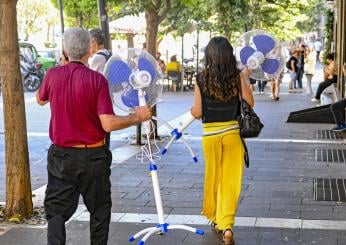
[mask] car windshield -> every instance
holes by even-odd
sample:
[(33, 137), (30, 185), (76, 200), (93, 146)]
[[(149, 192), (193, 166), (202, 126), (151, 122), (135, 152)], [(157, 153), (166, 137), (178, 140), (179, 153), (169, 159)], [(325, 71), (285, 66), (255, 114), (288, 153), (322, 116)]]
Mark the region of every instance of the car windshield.
[(38, 53), (41, 57), (45, 57), (54, 58), (52, 52), (46, 51), (38, 51)]

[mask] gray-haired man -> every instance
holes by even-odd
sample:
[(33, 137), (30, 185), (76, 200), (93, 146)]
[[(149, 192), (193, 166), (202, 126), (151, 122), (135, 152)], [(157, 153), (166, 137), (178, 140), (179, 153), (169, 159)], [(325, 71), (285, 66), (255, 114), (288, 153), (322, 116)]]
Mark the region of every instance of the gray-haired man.
[(65, 65), (48, 70), (44, 80), (37, 94), (37, 102), (42, 106), (50, 101), (51, 116), (49, 132), (52, 143), (48, 152), (48, 182), (44, 204), (48, 223), (48, 245), (64, 245), (66, 241), (65, 223), (73, 214), (78, 206), (79, 196), (82, 195), (85, 204), (90, 214), (90, 240), (92, 245), (107, 245), (111, 208), (111, 185), (110, 181), (112, 154), (106, 146), (104, 140), (107, 132), (125, 128), (146, 120), (152, 116), (148, 107), (137, 107), (133, 115), (122, 117), (114, 115), (112, 103), (109, 92), (108, 83), (101, 73), (91, 70), (86, 66), (89, 56), (91, 39), (89, 32), (80, 28), (70, 28), (64, 34), (64, 51), (69, 59), (69, 63)]

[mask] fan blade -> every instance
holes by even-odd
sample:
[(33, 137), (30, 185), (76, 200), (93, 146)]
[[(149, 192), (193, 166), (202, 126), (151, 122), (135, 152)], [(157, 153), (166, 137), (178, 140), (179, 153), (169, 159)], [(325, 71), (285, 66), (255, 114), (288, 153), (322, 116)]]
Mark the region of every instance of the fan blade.
[[(138, 91), (131, 88), (127, 90), (124, 90), (121, 96), (121, 99), (124, 105), (130, 108), (133, 108), (139, 106)], [(148, 101), (148, 97), (146, 94), (145, 97), (146, 101)]]
[(129, 80), (129, 76), (131, 75), (131, 71), (127, 64), (124, 62), (120, 60), (116, 60), (112, 62), (111, 62), (108, 69), (106, 71), (105, 76), (111, 84), (116, 85), (120, 85), (124, 82), (128, 82)]
[(145, 58), (141, 57), (140, 56), (138, 63), (138, 68), (140, 71), (144, 70), (150, 73), (152, 80), (153, 81), (157, 80), (156, 79), (156, 70), (155, 68), (149, 60)]
[(265, 73), (270, 74), (274, 74), (278, 69), (280, 65), (280, 62), (276, 59), (270, 59), (266, 58), (262, 65), (262, 69)]
[(258, 51), (262, 52), (264, 55), (271, 51), (275, 46), (275, 42), (270, 36), (266, 35), (257, 35), (253, 37), (253, 41)]
[(240, 52), (240, 56), (241, 62), (244, 66), (245, 64), (246, 66), (248, 58), (256, 51), (254, 49), (248, 46), (247, 46), (243, 48), (242, 48)]

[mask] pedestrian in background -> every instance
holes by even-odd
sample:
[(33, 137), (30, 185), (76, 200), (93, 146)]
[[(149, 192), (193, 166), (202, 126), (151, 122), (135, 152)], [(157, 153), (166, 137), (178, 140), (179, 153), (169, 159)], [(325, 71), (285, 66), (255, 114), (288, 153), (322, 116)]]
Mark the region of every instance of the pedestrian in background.
[[(233, 227), (241, 189), (244, 161), (244, 147), (239, 133), (239, 129), (234, 129), (238, 124), (237, 118), (240, 116), (240, 103), (239, 98), (241, 93), (244, 101), (253, 107), (254, 102), (251, 90), (247, 85), (248, 75), (246, 72), (242, 73), (237, 67), (237, 63), (233, 52), (233, 48), (225, 37), (214, 37), (210, 41), (205, 50), (205, 61), (203, 70), (195, 88), (194, 101), (194, 105), (191, 110), (192, 115), (196, 118), (201, 118), (203, 123), (203, 137), (202, 142), (205, 161), (204, 196), (202, 214), (206, 216), (216, 230), (222, 230), (224, 244), (234, 244), (233, 235)], [(233, 126), (233, 130), (226, 130), (232, 128)], [(239, 88), (242, 90), (240, 94)]]
[(280, 86), (282, 82), (282, 80), (284, 76), (284, 71), (282, 71), (279, 75), (278, 77), (272, 79), (271, 82), (271, 96), (270, 96), (272, 100), (278, 101), (280, 99), (279, 95), (280, 91)]
[[(345, 119), (344, 115), (345, 115), (346, 102), (346, 98), (344, 98), (339, 101), (335, 103), (332, 104), (330, 108), (334, 118), (336, 125), (332, 130), (336, 132), (342, 132), (346, 131), (346, 126)], [(344, 80), (346, 80), (346, 64), (343, 65), (343, 70)]]
[(172, 92), (176, 92), (179, 84), (181, 83), (181, 66), (179, 62), (177, 61), (177, 57), (178, 56), (174, 55), (170, 58), (170, 62), (166, 64), (166, 73), (168, 77), (168, 78), (172, 80), (172, 86), (171, 90)]
[(49, 69), (36, 95), (38, 104), (43, 105), (50, 103), (51, 115), (49, 130), (49, 134), (52, 144), (48, 151), (47, 167), (48, 173), (48, 181), (44, 203), (46, 218), (48, 222), (47, 235), (48, 245), (62, 245), (66, 243), (66, 234), (65, 223), (74, 213), (78, 206), (80, 194), (90, 214), (90, 244), (107, 245), (112, 203), (111, 198), (110, 167), (113, 155), (105, 145), (104, 140), (107, 132), (122, 129), (147, 120), (152, 116), (148, 107), (137, 107), (132, 115), (123, 117), (114, 115), (113, 108), (107, 81), (101, 73), (91, 70), (87, 66), (91, 46), (90, 45), (91, 38), (89, 32), (80, 28), (72, 28), (65, 31), (63, 38), (63, 49), (69, 60), (68, 64)]
[(297, 87), (293, 87), (296, 81), (297, 77), (297, 72), (298, 54), (298, 50), (295, 49), (292, 53), (292, 54), (290, 58), (287, 62), (288, 64), (287, 68), (289, 69), (290, 75), (290, 79), (288, 88), (288, 92), (291, 93), (295, 91), (293, 90)]
[[(89, 68), (102, 74), (104, 73), (104, 69), (106, 64), (108, 60), (112, 55), (112, 54), (109, 50), (105, 49), (104, 42), (105, 44), (105, 37), (104, 33), (101, 29), (95, 28), (90, 31), (91, 39), (91, 56), (88, 61), (89, 65)], [(107, 133), (105, 138), (105, 142), (106, 146), (110, 149), (110, 139), (111, 133)]]
[(322, 48), (322, 44), (320, 40), (318, 38), (314, 43), (314, 48), (316, 51), (316, 62), (320, 62), (320, 55)]
[[(303, 91), (303, 87), (302, 80), (304, 74), (305, 58), (305, 48), (306, 48), (304, 44), (301, 44), (298, 50), (298, 55), (297, 59), (298, 61), (297, 63), (296, 78), (294, 87), (299, 91), (297, 92), (301, 92)], [(297, 81), (297, 85), (296, 83)]]
[(315, 52), (313, 47), (312, 46), (308, 48), (306, 54), (305, 70), (305, 75), (307, 80), (306, 93), (307, 94), (309, 95), (312, 94), (312, 88), (311, 86), (312, 78), (315, 72), (316, 60), (316, 52)]
[(166, 71), (166, 67), (165, 63), (161, 58), (161, 53), (159, 52), (157, 52), (156, 57), (156, 61), (158, 62), (159, 66), (161, 69), (162, 73), (165, 73)]
[(264, 94), (264, 90), (267, 84), (267, 80), (257, 80), (258, 90), (259, 88), (259, 94)]
[(333, 84), (337, 83), (337, 68), (336, 64), (334, 60), (334, 54), (329, 53), (326, 57), (327, 64), (324, 68), (324, 81), (319, 84), (314, 98), (310, 101), (320, 103), (320, 98), (323, 91), (328, 87)]
[(105, 41), (105, 37), (104, 33), (101, 29), (95, 28), (90, 31), (91, 39), (91, 55), (88, 62), (89, 62), (89, 68), (102, 74), (103, 74), (105, 65), (108, 60), (112, 55), (110, 51), (106, 49), (104, 45)]

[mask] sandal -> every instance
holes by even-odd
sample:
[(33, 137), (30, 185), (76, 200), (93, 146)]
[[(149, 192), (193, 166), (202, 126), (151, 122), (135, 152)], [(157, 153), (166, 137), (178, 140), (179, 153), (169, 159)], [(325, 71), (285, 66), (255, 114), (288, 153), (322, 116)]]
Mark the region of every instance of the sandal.
[[(234, 245), (235, 243), (233, 239), (233, 231), (231, 229), (227, 229), (225, 230), (224, 230), (222, 234), (223, 236), (223, 244), (230, 245)], [(231, 231), (228, 234), (228, 236), (226, 236), (226, 232), (229, 231)]]
[(221, 233), (222, 231), (218, 229), (217, 224), (215, 222), (211, 222), (211, 226), (214, 231), (218, 233)]

